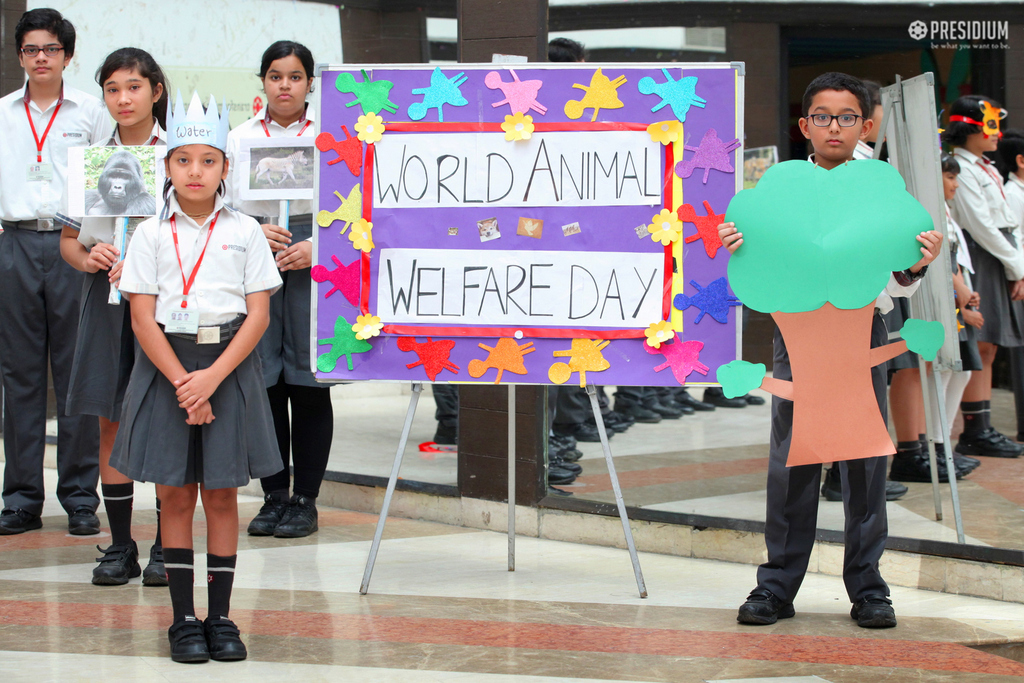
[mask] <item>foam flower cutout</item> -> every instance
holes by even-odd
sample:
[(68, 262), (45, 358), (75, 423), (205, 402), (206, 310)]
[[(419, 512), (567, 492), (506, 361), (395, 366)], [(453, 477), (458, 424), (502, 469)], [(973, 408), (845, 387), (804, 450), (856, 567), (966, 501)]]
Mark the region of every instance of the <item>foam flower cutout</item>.
[(666, 145), (678, 141), (682, 133), (683, 127), (681, 123), (677, 120), (670, 120), (652, 123), (647, 127), (647, 131), (653, 141)]
[(533, 117), (519, 112), (512, 115), (506, 115), (501, 127), (505, 132), (505, 141), (526, 140), (530, 139), (534, 130)]
[(368, 253), (375, 247), (372, 238), (372, 223), (361, 218), (354, 222), (348, 236), (354, 248), (362, 251)]
[(351, 325), (357, 339), (366, 340), (372, 337), (380, 335), (383, 325), (379, 316), (369, 315), (359, 315), (355, 324)]
[(681, 238), (682, 230), (682, 223), (678, 218), (676, 214), (663, 208), (660, 213), (652, 217), (652, 223), (648, 225), (648, 230), (653, 241), (659, 242), (664, 246), (677, 241)]
[(355, 125), (358, 139), (368, 144), (377, 142), (381, 140), (386, 128), (383, 123), (383, 119), (374, 112), (371, 112), (366, 114), (359, 116)]
[(648, 345), (655, 349), (660, 348), (662, 343), (669, 342), (674, 338), (674, 332), (667, 321), (662, 320), (651, 324), (645, 331), (646, 341)]

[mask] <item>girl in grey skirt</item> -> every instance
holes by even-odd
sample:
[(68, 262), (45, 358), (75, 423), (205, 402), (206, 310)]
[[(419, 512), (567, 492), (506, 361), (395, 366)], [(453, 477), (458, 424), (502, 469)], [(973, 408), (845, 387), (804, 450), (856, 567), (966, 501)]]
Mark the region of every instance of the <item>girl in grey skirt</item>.
[[(174, 619), (168, 633), (173, 661), (240, 660), (248, 656), (237, 627), (229, 618), (230, 597), (237, 554), (238, 532), (237, 487), (280, 470), (281, 463), (256, 346), (268, 325), (270, 296), (283, 282), (259, 225), (252, 219), (225, 206), (220, 191), (229, 166), (226, 155), (227, 109), (219, 117), (213, 100), (206, 112), (195, 95), (186, 114), (179, 97), (168, 122), (167, 184), (164, 189), (165, 205), (160, 217), (147, 220), (137, 228), (121, 274), (120, 290), (131, 295), (132, 324), (140, 349), (124, 399), (120, 427), (110, 464), (132, 479), (155, 482), (163, 508), (164, 556)], [(198, 495), (202, 496), (207, 525), (208, 617), (201, 623), (195, 615), (192, 522)]]

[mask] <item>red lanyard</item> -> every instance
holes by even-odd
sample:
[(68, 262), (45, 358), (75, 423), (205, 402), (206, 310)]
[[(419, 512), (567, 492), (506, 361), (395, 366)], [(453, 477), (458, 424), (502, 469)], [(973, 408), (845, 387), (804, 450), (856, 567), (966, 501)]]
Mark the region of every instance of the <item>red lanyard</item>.
[(174, 214), (171, 215), (170, 222), (176, 254), (183, 281), (183, 299), (181, 305), (182, 308), (187, 308), (187, 297), (195, 280), (198, 271), (202, 262), (220, 212), (219, 210), (211, 222), (208, 231), (206, 242), (188, 279), (186, 280), (180, 254), (176, 224), (176, 219)]
[(42, 163), (42, 152), (45, 141), (48, 134), (63, 103), (63, 96), (57, 104), (48, 124), (41, 139), (38, 136), (30, 110), (28, 100), (24, 102), (26, 113), (36, 145), (37, 151), (37, 162)]
[[(304, 131), (312, 124), (312, 120), (307, 120), (297, 135), (297, 137), (301, 137)], [(261, 119), (260, 122), (264, 130), (267, 137), (271, 137), (270, 132), (265, 120)]]
[(998, 172), (991, 168), (990, 167), (991, 162), (989, 162), (985, 159), (981, 158), (978, 162), (989, 176), (994, 179), (996, 185), (1005, 200), (1005, 193), (1003, 189), (1002, 179)]

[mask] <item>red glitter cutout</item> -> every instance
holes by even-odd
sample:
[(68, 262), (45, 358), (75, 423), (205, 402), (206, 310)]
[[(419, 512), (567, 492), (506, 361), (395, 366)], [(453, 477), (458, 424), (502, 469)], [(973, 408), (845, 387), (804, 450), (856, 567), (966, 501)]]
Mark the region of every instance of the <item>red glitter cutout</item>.
[(318, 283), (329, 281), (334, 286), (324, 295), (325, 299), (337, 291), (340, 291), (347, 300), (354, 306), (359, 304), (360, 282), (360, 260), (354, 261), (350, 264), (344, 266), (336, 256), (330, 256), (338, 268), (331, 270), (322, 265), (313, 266), (311, 270), (311, 278)]
[(683, 204), (677, 212), (681, 221), (694, 224), (698, 233), (684, 238), (684, 243), (690, 243), (702, 239), (706, 252), (710, 258), (714, 259), (719, 248), (723, 246), (717, 230), (718, 225), (724, 221), (724, 214), (716, 214), (707, 200), (702, 203), (707, 213), (707, 216), (697, 216), (694, 207), (689, 204)]
[(454, 340), (444, 340), (434, 341), (428, 336), (426, 342), (421, 343), (416, 341), (414, 337), (402, 337), (397, 340), (397, 347), (404, 352), (414, 351), (419, 357), (419, 361), (406, 365), (410, 369), (422, 365), (430, 381), (434, 381), (439, 373), (443, 370), (447, 370), (458, 375), (459, 367), (453, 364), (449, 359), (450, 354), (456, 343)]
[(356, 137), (351, 136), (345, 125), (340, 126), (347, 137), (343, 140), (336, 140), (330, 132), (322, 132), (315, 138), (315, 145), (320, 152), (334, 151), (338, 154), (337, 158), (328, 161), (328, 166), (344, 161), (352, 174), (356, 176), (360, 174), (362, 166), (362, 142)]

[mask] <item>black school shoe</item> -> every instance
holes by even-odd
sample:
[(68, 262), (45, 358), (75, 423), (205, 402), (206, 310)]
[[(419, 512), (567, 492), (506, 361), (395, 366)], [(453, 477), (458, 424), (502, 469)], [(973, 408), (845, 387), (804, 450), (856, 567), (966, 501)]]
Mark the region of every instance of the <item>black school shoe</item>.
[(746, 601), (739, 609), (737, 619), (739, 623), (755, 625), (767, 625), (774, 624), (779, 619), (791, 618), (795, 616), (795, 609), (791, 603), (785, 604), (767, 589), (759, 587), (752, 590)]
[[(833, 467), (825, 469), (825, 475), (821, 490), (821, 495), (831, 502), (838, 502), (842, 501), (842, 494), (841, 475), (838, 466), (833, 463)], [(904, 496), (908, 491), (907, 487), (895, 481), (886, 481), (885, 496), (887, 501), (894, 501)]]
[(79, 507), (69, 514), (68, 519), (68, 525), (69, 533), (73, 535), (91, 535), (98, 534), (100, 530), (100, 523), (95, 511), (87, 507)]
[(870, 594), (854, 602), (851, 611), (851, 618), (856, 619), (859, 627), (866, 628), (891, 628), (896, 626), (897, 622), (891, 599), (881, 594)]
[(568, 485), (575, 481), (577, 474), (553, 463), (550, 463), (547, 472), (547, 480), (549, 485)]
[(12, 509), (8, 508), (0, 512), (0, 535), (14, 535), (41, 528), (42, 524), (40, 516), (21, 509)]
[(216, 661), (239, 661), (247, 658), (247, 650), (240, 638), (240, 632), (235, 623), (226, 617), (214, 617), (210, 616), (203, 623), (203, 629), (210, 658)]
[(729, 398), (725, 397), (723, 390), (717, 387), (710, 387), (704, 390), (703, 401), (718, 407), (739, 408), (745, 408), (748, 404), (744, 397)]
[(972, 456), (1013, 458), (1019, 457), (1024, 451), (1024, 446), (1016, 443), (994, 429), (990, 427), (977, 434), (969, 435), (965, 432), (961, 434), (956, 449), (961, 455)]
[(99, 564), (93, 569), (92, 584), (97, 585), (123, 585), (128, 583), (129, 579), (139, 577), (142, 571), (138, 561), (139, 554), (136, 542), (132, 540), (129, 544), (112, 545), (105, 549), (96, 546), (103, 556), (95, 559)]
[(707, 412), (714, 411), (715, 407), (713, 404), (702, 401), (690, 395), (685, 388), (676, 392), (673, 399), (678, 404), (690, 407), (695, 411)]
[(287, 493), (272, 492), (265, 495), (264, 503), (259, 512), (248, 525), (247, 534), (254, 536), (273, 536), (289, 504)]
[(617, 412), (638, 423), (645, 423), (652, 424), (659, 423), (662, 419), (661, 415), (635, 402), (620, 399), (616, 399), (614, 412)]
[(148, 563), (141, 573), (143, 577), (142, 582), (144, 586), (168, 586), (168, 582), (165, 569), (162, 548), (160, 545), (152, 545), (150, 552), (150, 558)]
[(748, 405), (763, 405), (767, 402), (763, 397), (757, 396), (751, 394), (747, 394), (742, 397), (746, 401)]
[(188, 616), (182, 621), (174, 623), (168, 630), (168, 636), (172, 661), (183, 663), (201, 663), (209, 661), (211, 655), (207, 643), (207, 638), (205, 634), (204, 623), (199, 621), (195, 616)]
[(299, 538), (308, 536), (318, 530), (318, 513), (314, 498), (300, 495), (294, 495), (289, 502), (281, 520), (273, 532), (274, 536), (280, 538)]

